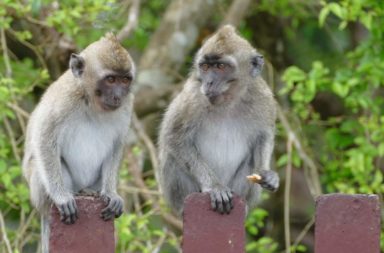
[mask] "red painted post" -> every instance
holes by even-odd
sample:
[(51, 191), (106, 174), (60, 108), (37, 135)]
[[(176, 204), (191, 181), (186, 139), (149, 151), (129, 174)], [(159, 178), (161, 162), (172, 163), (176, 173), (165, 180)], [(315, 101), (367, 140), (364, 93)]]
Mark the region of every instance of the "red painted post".
[(245, 203), (240, 197), (236, 196), (233, 200), (234, 208), (230, 214), (220, 214), (212, 210), (210, 204), (210, 198), (209, 194), (197, 193), (193, 193), (187, 197), (184, 204), (183, 225), (183, 241), (182, 245), (183, 253), (211, 253), (215, 252), (226, 253), (240, 253), (245, 252), (245, 230), (244, 226), (245, 212)]
[(73, 224), (69, 225), (63, 224), (60, 220), (59, 212), (55, 206), (51, 210), (50, 235), (50, 253), (113, 253), (115, 249), (114, 226), (114, 221), (105, 221), (100, 218), (101, 210), (105, 207), (105, 203), (101, 199), (88, 196), (81, 196), (76, 198), (76, 202), (78, 209), (78, 215), (79, 219)]
[(329, 194), (318, 197), (316, 203), (315, 245), (315, 253), (380, 253), (380, 205), (378, 195), (356, 195), (334, 194)]

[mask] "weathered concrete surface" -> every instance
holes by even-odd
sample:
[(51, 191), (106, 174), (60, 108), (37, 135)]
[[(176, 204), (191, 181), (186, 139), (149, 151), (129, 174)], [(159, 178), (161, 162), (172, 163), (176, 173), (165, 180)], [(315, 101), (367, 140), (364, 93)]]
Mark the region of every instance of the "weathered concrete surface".
[(100, 218), (101, 211), (105, 206), (104, 202), (98, 198), (80, 196), (82, 197), (76, 197), (76, 201), (78, 209), (78, 215), (79, 219), (73, 225), (67, 225), (61, 222), (59, 213), (56, 207), (51, 208), (50, 239), (50, 253), (113, 253), (115, 248), (114, 229), (114, 220), (105, 221)]
[(315, 245), (315, 253), (380, 253), (380, 205), (378, 195), (356, 195), (330, 194), (318, 197), (316, 203)]
[(245, 203), (240, 197), (236, 197), (233, 199), (234, 207), (231, 213), (222, 215), (212, 210), (210, 204), (210, 198), (209, 194), (197, 193), (193, 193), (186, 198), (184, 206), (183, 225), (183, 244), (182, 242), (183, 253), (213, 253), (217, 252), (224, 253), (240, 253), (245, 252), (245, 230), (244, 226), (245, 212)]

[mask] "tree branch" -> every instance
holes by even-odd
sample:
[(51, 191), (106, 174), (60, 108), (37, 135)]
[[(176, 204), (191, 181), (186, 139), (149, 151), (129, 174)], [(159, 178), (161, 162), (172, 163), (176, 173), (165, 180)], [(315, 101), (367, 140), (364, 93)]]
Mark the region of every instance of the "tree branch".
[(292, 145), (293, 137), (291, 133), (288, 133), (287, 146), (287, 154), (288, 160), (287, 158), (286, 173), (285, 183), (284, 196), (284, 225), (285, 243), (285, 247), (286, 247), (285, 251), (286, 253), (290, 253), (290, 246), (291, 242), (290, 233), (290, 191), (291, 187), (292, 165)]
[(8, 253), (12, 253), (13, 252), (11, 247), (10, 242), (8, 238), (5, 226), (3, 215), (1, 211), (0, 212), (0, 226), (2, 234), (2, 237), (7, 249)]
[(252, 0), (233, 0), (233, 1), (230, 7), (226, 16), (220, 25), (231, 24), (235, 26), (238, 26), (242, 20), (243, 20), (246, 15), (250, 5), (251, 1)]
[(117, 39), (121, 42), (125, 39), (129, 37), (132, 31), (137, 27), (139, 14), (140, 0), (132, 0), (131, 6), (129, 11), (129, 15), (128, 16), (127, 21), (123, 28), (119, 31), (117, 35)]

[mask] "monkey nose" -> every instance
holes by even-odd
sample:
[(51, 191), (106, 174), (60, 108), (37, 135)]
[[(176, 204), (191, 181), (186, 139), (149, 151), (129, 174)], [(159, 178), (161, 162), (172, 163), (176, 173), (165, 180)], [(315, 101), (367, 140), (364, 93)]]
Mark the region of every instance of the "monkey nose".
[(120, 97), (114, 96), (113, 99), (113, 104), (117, 106), (120, 105), (121, 101)]
[(206, 95), (208, 99), (211, 104), (214, 104), (217, 99), (219, 95), (216, 93), (207, 93)]

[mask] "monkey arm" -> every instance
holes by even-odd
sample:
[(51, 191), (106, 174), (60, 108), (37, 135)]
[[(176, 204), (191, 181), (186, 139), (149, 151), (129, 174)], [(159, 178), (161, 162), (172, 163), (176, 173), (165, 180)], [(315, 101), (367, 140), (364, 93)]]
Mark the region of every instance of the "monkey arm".
[(267, 130), (259, 133), (256, 139), (255, 143), (253, 147), (253, 160), (256, 171), (257, 173), (257, 170), (270, 170), (270, 163), (273, 151), (274, 141), (274, 135), (273, 130)]
[(279, 178), (278, 174), (270, 169), (270, 163), (273, 150), (274, 140), (274, 130), (272, 129), (267, 131), (263, 131), (257, 136), (255, 144), (253, 148), (253, 157), (254, 171), (261, 176), (261, 180), (258, 183), (264, 188), (272, 191), (276, 191), (279, 185)]
[(194, 177), (199, 184), (202, 192), (207, 192), (220, 185), (220, 183), (215, 174), (209, 167), (203, 159), (194, 143), (193, 138), (191, 134), (185, 134), (184, 136), (190, 135), (191, 137), (180, 141), (175, 139), (175, 136), (169, 140), (170, 147), (169, 148), (170, 154), (175, 160), (179, 164), (180, 168), (187, 170), (186, 172)]
[(117, 189), (118, 173), (119, 167), (122, 159), (123, 149), (123, 144), (121, 140), (120, 139), (116, 139), (113, 144), (113, 147), (110, 154), (108, 155), (106, 160), (103, 162), (102, 169), (102, 184), (101, 193), (110, 194), (117, 194), (116, 187)]
[(118, 170), (122, 159), (123, 151), (123, 146), (122, 138), (119, 138), (114, 141), (113, 146), (111, 153), (103, 163), (102, 168), (102, 184), (100, 193), (102, 198), (107, 205), (101, 212), (101, 217), (105, 220), (109, 220), (113, 217), (118, 218), (123, 212), (123, 208), (124, 204), (123, 200), (117, 193)]
[[(62, 221), (67, 224), (73, 224), (77, 218), (77, 208), (75, 200), (70, 190), (65, 187), (61, 165), (60, 154), (60, 147), (58, 143), (60, 129), (57, 125), (62, 125), (61, 119), (50, 117), (41, 117), (41, 121), (34, 126), (32, 135), (34, 136), (35, 145), (34, 152), (37, 169), (38, 177), (40, 177), (46, 193), (59, 210)], [(34, 115), (36, 118), (42, 115)]]
[(229, 213), (233, 206), (232, 200), (233, 196), (232, 191), (228, 186), (222, 184), (217, 178), (215, 174), (204, 161), (200, 155), (198, 150), (194, 144), (192, 140), (186, 140), (183, 145), (170, 148), (170, 154), (178, 165), (179, 169), (183, 169), (192, 177), (193, 177), (199, 186), (201, 192), (208, 192), (210, 195), (211, 205), (212, 209), (221, 213)]
[(41, 175), (43, 184), (47, 193), (52, 200), (57, 204), (62, 203), (68, 196), (72, 196), (68, 189), (65, 188), (61, 167), (60, 152), (58, 142), (58, 135), (59, 129), (57, 129), (55, 122), (51, 120), (42, 121), (44, 123), (38, 125), (32, 130), (36, 131), (35, 135), (36, 146), (34, 154), (36, 157), (36, 161), (38, 170)]

